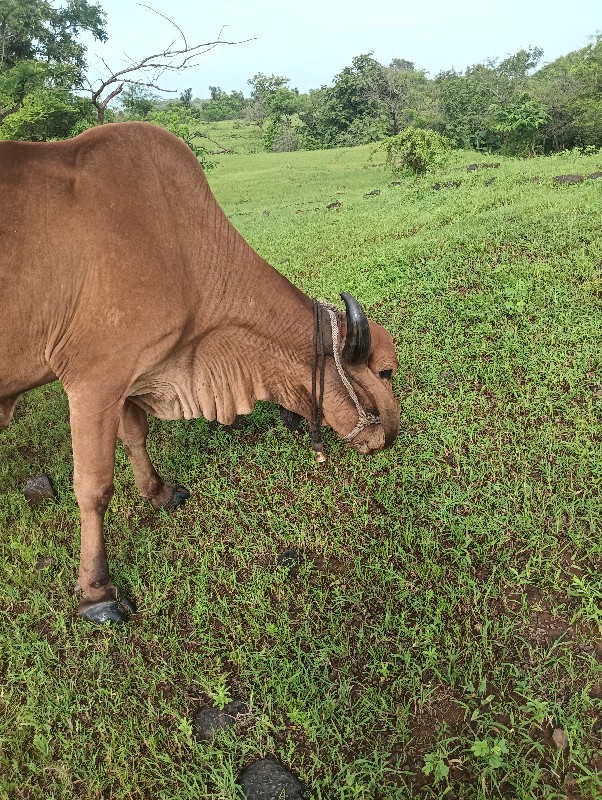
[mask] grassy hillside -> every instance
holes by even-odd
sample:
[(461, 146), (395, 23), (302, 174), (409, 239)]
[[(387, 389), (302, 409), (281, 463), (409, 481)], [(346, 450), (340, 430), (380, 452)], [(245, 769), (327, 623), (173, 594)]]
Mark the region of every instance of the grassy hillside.
[[(336, 301), (339, 290), (352, 291), (395, 336), (401, 366), (395, 383), (402, 410), (401, 436), (393, 449), (366, 460), (327, 436), (330, 459), (325, 469), (283, 428), (273, 407), (261, 404), (240, 431), (212, 430), (205, 421), (151, 424), (151, 452), (159, 471), (188, 485), (194, 496), (175, 516), (154, 512), (138, 498), (124, 450), (118, 449), (115, 495), (107, 515), (108, 546), (114, 577), (137, 597), (141, 611), (123, 628), (90, 628), (74, 616), (79, 517), (73, 494), (67, 404), (59, 386), (43, 387), (20, 400), (12, 427), (0, 434), (0, 517), (2, 558), (0, 632), (0, 798), (235, 799), (235, 779), (243, 767), (264, 754), (278, 757), (303, 779), (313, 800), (395, 800), (417, 798), (602, 798), (601, 710), (602, 402), (602, 238), (599, 233), (602, 180), (557, 186), (554, 174), (602, 170), (602, 156), (503, 161), (499, 169), (465, 172), (475, 153), (460, 153), (445, 171), (417, 183), (407, 178), (395, 186), (369, 147), (325, 152), (223, 156), (209, 180), (229, 216), (258, 251), (310, 294)], [(209, 744), (193, 741), (190, 720), (199, 707), (233, 698), (246, 702), (251, 711), (236, 731), (226, 731)], [(20, 492), (28, 476), (48, 472), (60, 500), (30, 509)], [(308, 560), (295, 578), (276, 566), (277, 554), (289, 547), (304, 547)], [(432, 184), (455, 181), (461, 186), (433, 190)], [(42, 558), (52, 558), (51, 567), (35, 569)]]

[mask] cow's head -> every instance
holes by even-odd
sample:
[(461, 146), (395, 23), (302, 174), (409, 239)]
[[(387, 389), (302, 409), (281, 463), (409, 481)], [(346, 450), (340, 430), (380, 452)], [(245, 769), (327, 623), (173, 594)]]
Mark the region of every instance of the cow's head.
[[(373, 453), (392, 445), (398, 435), (400, 422), (400, 410), (392, 389), (392, 379), (398, 366), (394, 345), (391, 335), (380, 325), (368, 320), (360, 304), (350, 295), (343, 293), (342, 297), (346, 306), (345, 318), (341, 315), (338, 321), (338, 343), (332, 342), (339, 355), (339, 366), (334, 356), (326, 358), (325, 370), (324, 421), (341, 436), (348, 439), (350, 445), (361, 454)], [(354, 401), (353, 392), (365, 414), (379, 418), (380, 422), (366, 425), (353, 436), (358, 427), (359, 414)], [(341, 375), (341, 370), (354, 390), (350, 393)]]

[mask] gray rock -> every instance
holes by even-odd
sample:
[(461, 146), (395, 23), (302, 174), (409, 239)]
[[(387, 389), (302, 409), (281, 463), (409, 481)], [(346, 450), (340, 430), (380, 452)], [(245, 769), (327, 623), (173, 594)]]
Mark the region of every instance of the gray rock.
[(562, 175), (554, 176), (554, 182), (562, 184), (574, 184), (581, 183), (584, 179), (582, 175), (576, 174), (566, 174)]
[(30, 505), (34, 505), (44, 499), (57, 499), (47, 475), (42, 474), (31, 478), (28, 480), (23, 492)]
[(304, 800), (303, 787), (297, 778), (279, 762), (274, 759), (262, 759), (252, 764), (242, 773), (239, 782), (246, 800)]
[(211, 741), (217, 732), (233, 726), (240, 717), (248, 714), (248, 709), (246, 705), (240, 701), (233, 700), (221, 709), (214, 706), (202, 709), (193, 719), (193, 731), (196, 739), (202, 741)]

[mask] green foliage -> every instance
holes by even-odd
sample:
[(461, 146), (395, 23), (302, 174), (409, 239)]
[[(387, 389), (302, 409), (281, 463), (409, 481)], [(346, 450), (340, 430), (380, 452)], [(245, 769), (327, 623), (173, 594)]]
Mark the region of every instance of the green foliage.
[(380, 140), (386, 132), (387, 126), (376, 98), (370, 90), (370, 86), (375, 82), (382, 67), (372, 56), (372, 52), (354, 57), (350, 66), (344, 68), (335, 78), (332, 87), (325, 87), (315, 92), (311, 92), (308, 103), (301, 111), (299, 115), (305, 125), (304, 138), (306, 146), (313, 148), (348, 146)]
[(286, 116), (278, 117), (274, 116), (270, 116), (265, 127), (262, 139), (266, 150), (276, 152), (289, 152), (299, 149), (299, 140), (296, 127), (292, 124), (292, 120)]
[(70, 138), (95, 124), (95, 110), (89, 99), (78, 96), (66, 90), (41, 87), (27, 93), (17, 111), (6, 117), (0, 128), (0, 138), (33, 141)]
[(119, 102), (125, 119), (142, 120), (146, 120), (151, 112), (156, 109), (160, 98), (148, 89), (134, 84), (125, 87), (118, 97)]
[(76, 39), (82, 31), (89, 32), (96, 40), (105, 41), (107, 37), (105, 26), (105, 15), (100, 6), (87, 0), (66, 0), (58, 7), (49, 0), (3, 0), (0, 6), (0, 69), (9, 68), (24, 60), (36, 60), (72, 66), (81, 80), (85, 66), (85, 46)]
[(524, 93), (504, 105), (492, 104), (488, 110), (488, 116), (491, 121), (493, 130), (500, 132), (504, 138), (500, 151), (509, 155), (528, 156), (535, 155), (537, 136), (538, 129), (550, 118), (542, 104), (527, 93)]
[(434, 131), (409, 127), (400, 133), (385, 140), (380, 147), (386, 154), (386, 164), (394, 172), (409, 171), (415, 175), (422, 175), (440, 165), (450, 149), (451, 145), (448, 139)]
[(216, 166), (211, 158), (206, 148), (200, 145), (197, 140), (201, 134), (198, 129), (198, 114), (191, 109), (175, 103), (167, 109), (157, 109), (149, 113), (147, 117), (148, 121), (167, 129), (183, 140), (197, 157), (206, 171)]
[(463, 73), (452, 70), (441, 72), (436, 79), (443, 116), (443, 130), (458, 147), (467, 147), (489, 151), (499, 151), (510, 138), (509, 133), (514, 134), (514, 142), (525, 148), (525, 136), (534, 132), (541, 122), (533, 123), (541, 117), (538, 104), (526, 106), (525, 94), (529, 81), (529, 73), (535, 68), (544, 53), (540, 48), (530, 48), (526, 50), (520, 50), (499, 63), (493, 61), (468, 67)]
[(210, 121), (222, 121), (242, 117), (245, 104), (245, 99), (242, 92), (238, 91), (233, 91), (229, 94), (219, 87), (213, 86), (209, 86), (211, 98), (203, 103), (201, 112), (203, 120)]
[[(47, 0), (4, 0), (0, 5), (0, 138), (20, 138), (36, 140), (69, 136), (72, 130), (87, 125), (89, 104), (81, 102), (70, 91), (81, 87), (85, 68), (85, 47), (77, 38), (83, 32), (91, 33), (99, 42), (106, 39), (105, 16), (100, 7), (85, 0), (69, 0), (58, 7)], [(10, 116), (19, 114), (17, 119), (10, 121)]]
[(439, 750), (438, 751), (427, 753), (424, 758), (423, 771), (426, 776), (432, 775), (436, 784), (448, 777), (449, 773), (449, 767), (446, 760), (447, 758), (447, 753)]
[(602, 147), (602, 35), (597, 35), (589, 46), (568, 54), (547, 65), (533, 77), (533, 93), (545, 109), (547, 116), (546, 122), (538, 130), (538, 141), (545, 152), (588, 146)]
[(188, 88), (184, 92), (180, 93), (179, 102), (184, 108), (192, 108), (192, 88)]

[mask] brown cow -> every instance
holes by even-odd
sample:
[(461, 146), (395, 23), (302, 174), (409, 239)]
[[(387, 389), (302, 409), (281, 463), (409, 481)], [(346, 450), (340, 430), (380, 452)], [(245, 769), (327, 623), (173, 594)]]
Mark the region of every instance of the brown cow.
[[(103, 535), (103, 516), (113, 493), (114, 456), (117, 436), (127, 448), (139, 493), (157, 508), (176, 508), (188, 495), (187, 490), (161, 480), (146, 451), (147, 412), (165, 420), (202, 417), (228, 424), (239, 414), (249, 414), (257, 400), (271, 400), (309, 420), (316, 415), (316, 360), (324, 365), (323, 420), (361, 453), (372, 453), (392, 444), (399, 430), (399, 409), (392, 392), (391, 377), (397, 366), (392, 339), (383, 328), (367, 320), (357, 301), (345, 294), (347, 315), (335, 315), (315, 303), (255, 253), (231, 225), (214, 198), (199, 163), (184, 143), (163, 129), (143, 123), (125, 123), (94, 128), (69, 141), (50, 143), (0, 142), (0, 283), (2, 290), (0, 328), (0, 428), (9, 425), (17, 397), (26, 390), (59, 379), (68, 394), (74, 465), (74, 488), (81, 515), (81, 556), (78, 585), (80, 614), (93, 622), (125, 621), (133, 607), (110, 580)], [(320, 359), (314, 327), (317, 323), (326, 356)], [(344, 346), (332, 351), (339, 333)]]

